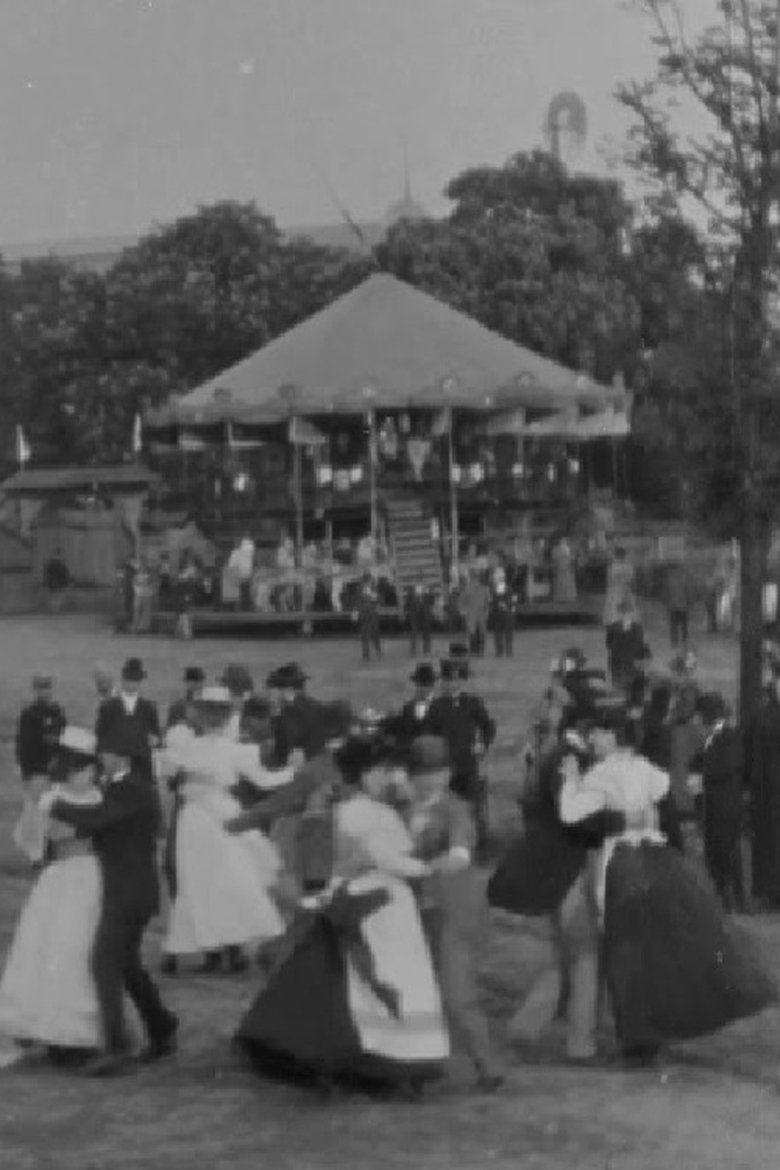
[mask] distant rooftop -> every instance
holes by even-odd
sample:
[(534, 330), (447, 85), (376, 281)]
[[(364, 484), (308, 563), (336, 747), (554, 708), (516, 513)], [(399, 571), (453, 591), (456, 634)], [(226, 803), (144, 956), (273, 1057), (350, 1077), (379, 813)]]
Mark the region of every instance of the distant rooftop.
[[(126, 249), (134, 247), (140, 240), (140, 235), (103, 236), (40, 241), (18, 244), (0, 245), (0, 254), (10, 271), (18, 271), (24, 261), (53, 257), (74, 264), (83, 269), (100, 273), (108, 271)], [(341, 248), (355, 252), (368, 251), (381, 242), (390, 226), (402, 219), (418, 219), (428, 217), (425, 209), (415, 202), (407, 185), (401, 199), (391, 205), (382, 221), (358, 222), (353, 229), (347, 222), (313, 225), (290, 226), (280, 229), (286, 238), (302, 237), (324, 247)]]

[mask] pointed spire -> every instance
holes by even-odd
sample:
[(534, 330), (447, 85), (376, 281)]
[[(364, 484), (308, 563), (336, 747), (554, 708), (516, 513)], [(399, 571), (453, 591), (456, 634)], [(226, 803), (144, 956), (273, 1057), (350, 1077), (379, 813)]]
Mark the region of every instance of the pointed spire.
[(386, 224), (391, 225), (405, 219), (419, 220), (427, 218), (427, 211), (413, 198), (410, 172), (408, 143), (405, 137), (402, 144), (403, 168), (403, 190), (402, 197), (396, 202), (391, 205), (386, 214), (385, 218)]

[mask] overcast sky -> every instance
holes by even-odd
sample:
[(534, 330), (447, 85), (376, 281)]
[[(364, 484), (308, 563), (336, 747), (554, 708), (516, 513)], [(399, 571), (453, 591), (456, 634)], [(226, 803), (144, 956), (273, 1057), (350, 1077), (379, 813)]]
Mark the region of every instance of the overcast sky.
[[(590, 122), (590, 165), (596, 166), (593, 148), (605, 135), (621, 139), (625, 121), (611, 94), (618, 81), (651, 73), (654, 54), (646, 24), (620, 0), (0, 0), (0, 241), (8, 243), (139, 232), (217, 198), (253, 198), (284, 225), (322, 224), (337, 219), (327, 182), (356, 217), (377, 219), (401, 192), (406, 142), (414, 194), (431, 212), (443, 209), (442, 190), (449, 179), (468, 165), (503, 162), (512, 152), (541, 144), (546, 105), (559, 89), (575, 89), (587, 103)], [(712, 12), (715, 0), (681, 0), (694, 25)]]

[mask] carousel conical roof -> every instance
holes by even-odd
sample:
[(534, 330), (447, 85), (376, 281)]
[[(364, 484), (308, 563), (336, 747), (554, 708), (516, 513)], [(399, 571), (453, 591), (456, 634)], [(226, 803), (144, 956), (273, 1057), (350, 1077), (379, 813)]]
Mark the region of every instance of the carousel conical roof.
[(591, 400), (595, 406), (616, 399), (616, 392), (506, 339), (435, 298), (388, 274), (376, 274), (258, 351), (170, 404), (170, 413), (182, 420), (216, 414), (241, 416), (289, 410), (292, 395), (296, 412), (363, 411), (369, 398), (378, 409), (442, 405), (443, 400), (480, 410), (525, 404), (572, 406)]

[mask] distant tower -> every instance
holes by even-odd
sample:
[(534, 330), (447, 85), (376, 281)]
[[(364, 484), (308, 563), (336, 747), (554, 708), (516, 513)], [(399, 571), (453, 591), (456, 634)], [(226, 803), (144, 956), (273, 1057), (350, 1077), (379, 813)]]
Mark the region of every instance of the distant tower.
[(426, 209), (413, 198), (411, 186), (408, 151), (404, 144), (404, 184), (402, 198), (390, 205), (385, 215), (385, 222), (388, 227), (403, 220), (417, 220), (430, 218)]
[(544, 128), (550, 151), (563, 165), (570, 169), (576, 166), (582, 155), (588, 134), (587, 111), (582, 98), (572, 91), (566, 91), (556, 95), (552, 100), (547, 111)]

